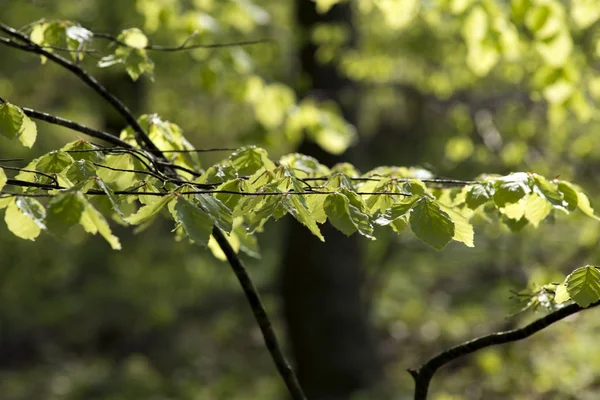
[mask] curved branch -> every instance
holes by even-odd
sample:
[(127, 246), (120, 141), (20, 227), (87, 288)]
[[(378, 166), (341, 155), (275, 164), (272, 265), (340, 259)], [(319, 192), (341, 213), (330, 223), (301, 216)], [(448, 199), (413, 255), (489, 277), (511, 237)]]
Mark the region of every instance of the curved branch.
[(66, 69), (74, 74), (108, 102), (124, 119), (132, 128), (136, 134), (136, 139), (140, 145), (145, 145), (147, 149), (158, 156), (161, 156), (160, 152), (125, 104), (110, 92), (91, 75), (82, 68), (63, 57), (45, 49), (32, 41), (25, 35), (18, 31), (0, 22), (0, 30), (11, 36), (24, 42), (24, 45), (5, 38), (1, 38), (0, 42), (7, 45), (24, 51), (36, 53), (42, 55)]
[(31, 118), (52, 124), (62, 126), (87, 135), (91, 137), (105, 141), (121, 148), (132, 149), (133, 147), (128, 143), (120, 139), (115, 135), (85, 126), (70, 120), (66, 119), (46, 113), (23, 107), (20, 107), (25, 114)]
[(497, 332), (471, 340), (446, 350), (433, 357), (417, 369), (408, 369), (415, 382), (415, 389), (414, 400), (426, 400), (430, 382), (437, 370), (444, 365), (452, 361), (480, 350), (491, 346), (503, 344), (525, 339), (550, 325), (578, 312), (600, 305), (600, 300), (585, 308), (576, 304), (572, 304), (551, 313), (521, 328), (503, 332)]
[(289, 392), (294, 400), (306, 400), (304, 393), (293, 371), (282, 352), (277, 340), (274, 330), (256, 288), (253, 283), (245, 267), (221, 230), (217, 227), (213, 227), (212, 234), (219, 245), (225, 254), (239, 282), (242, 287), (255, 318), (261, 330), (265, 344), (271, 354), (273, 359), (280, 374), (285, 382)]
[[(0, 43), (25, 51), (42, 55), (70, 71), (83, 81), (108, 102), (124, 119), (131, 126), (135, 133), (136, 140), (141, 147), (164, 160), (161, 164), (165, 166), (165, 171), (174, 177), (178, 176), (173, 166), (164, 156), (152, 141), (127, 107), (85, 70), (61, 56), (46, 50), (33, 42), (25, 35), (14, 29), (0, 22), (0, 31), (23, 42), (23, 44), (0, 36)], [(260, 300), (258, 293), (238, 256), (232, 248), (228, 240), (217, 227), (213, 227), (213, 235), (222, 250), (226, 255), (228, 260), (242, 287), (263, 335), (265, 343), (281, 376), (294, 400), (306, 400), (304, 394), (296, 376), (286, 359), (278, 343), (269, 318)], [(3, 193), (7, 195), (13, 195), (10, 193)]]

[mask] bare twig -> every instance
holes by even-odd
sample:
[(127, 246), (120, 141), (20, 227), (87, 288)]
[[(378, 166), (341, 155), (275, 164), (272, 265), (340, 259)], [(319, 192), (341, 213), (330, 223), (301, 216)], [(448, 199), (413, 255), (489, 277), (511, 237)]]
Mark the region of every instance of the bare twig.
[(429, 384), (435, 373), (439, 368), (452, 361), (485, 348), (496, 345), (508, 343), (525, 339), (554, 323), (583, 310), (591, 308), (600, 305), (600, 301), (591, 304), (588, 308), (583, 308), (576, 304), (572, 304), (551, 313), (521, 328), (516, 329), (503, 332), (497, 332), (471, 340), (446, 350), (433, 357), (417, 369), (408, 369), (415, 382), (415, 387), (414, 400), (423, 400), (427, 399)]
[[(149, 45), (144, 48), (144, 50), (160, 51), (165, 52), (173, 52), (197, 49), (209, 49), (251, 45), (274, 42), (274, 40), (268, 38), (225, 43), (205, 44), (186, 45), (196, 35), (194, 34), (187, 37), (181, 45), (173, 47), (157, 45)], [(123, 47), (132, 47), (108, 33), (94, 33), (94, 37), (106, 39)]]

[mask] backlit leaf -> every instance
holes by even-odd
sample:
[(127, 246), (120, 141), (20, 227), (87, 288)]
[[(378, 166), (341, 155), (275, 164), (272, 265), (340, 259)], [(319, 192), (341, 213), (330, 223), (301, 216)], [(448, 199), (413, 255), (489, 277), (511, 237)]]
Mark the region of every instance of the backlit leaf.
[(152, 218), (164, 208), (168, 203), (174, 199), (175, 195), (173, 194), (167, 194), (158, 201), (142, 206), (137, 212), (125, 218), (125, 221), (129, 223), (134, 225), (138, 225), (150, 220)]
[(15, 235), (23, 239), (34, 240), (39, 236), (42, 228), (31, 218), (24, 213), (16, 204), (18, 198), (14, 198), (7, 207), (5, 213), (5, 221), (9, 230)]
[(442, 210), (436, 202), (427, 197), (421, 197), (412, 208), (409, 221), (412, 230), (418, 238), (433, 247), (439, 250), (443, 248), (454, 236), (455, 232), (454, 224), (448, 214)]
[(47, 211), (46, 222), (49, 230), (60, 235), (66, 233), (74, 226), (80, 222), (81, 216), (88, 202), (80, 192), (68, 192), (66, 193), (62, 193), (55, 197), (49, 202)]
[(213, 221), (204, 211), (182, 196), (180, 196), (177, 201), (175, 208), (177, 218), (182, 225), (189, 238), (196, 244), (204, 246), (208, 245), (213, 226)]
[(581, 307), (586, 307), (600, 299), (600, 272), (597, 267), (589, 265), (588, 266), (576, 269), (566, 279), (566, 285), (569, 296)]

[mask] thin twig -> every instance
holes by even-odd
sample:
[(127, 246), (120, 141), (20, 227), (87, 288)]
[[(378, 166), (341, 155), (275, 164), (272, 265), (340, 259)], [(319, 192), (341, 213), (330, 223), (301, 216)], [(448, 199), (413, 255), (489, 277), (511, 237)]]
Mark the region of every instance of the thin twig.
[(591, 304), (588, 308), (583, 308), (576, 304), (572, 304), (551, 313), (521, 328), (507, 331), (494, 333), (474, 339), (451, 348), (440, 353), (429, 360), (417, 369), (408, 369), (415, 382), (415, 387), (414, 400), (423, 400), (427, 399), (428, 390), (431, 379), (437, 370), (444, 365), (459, 358), (491, 346), (522, 340), (527, 338), (552, 324), (578, 312), (600, 305), (600, 301)]
[[(165, 52), (173, 52), (197, 49), (209, 49), (252, 45), (271, 42), (275, 40), (267, 38), (254, 40), (250, 40), (226, 43), (204, 44), (186, 45), (188, 41), (196, 35), (191, 35), (190, 37), (186, 38), (181, 45), (173, 47), (157, 45), (149, 45), (144, 48), (144, 50), (160, 51)], [(105, 39), (117, 44), (120, 46), (131, 48), (128, 44), (107, 33), (94, 33), (94, 37)]]

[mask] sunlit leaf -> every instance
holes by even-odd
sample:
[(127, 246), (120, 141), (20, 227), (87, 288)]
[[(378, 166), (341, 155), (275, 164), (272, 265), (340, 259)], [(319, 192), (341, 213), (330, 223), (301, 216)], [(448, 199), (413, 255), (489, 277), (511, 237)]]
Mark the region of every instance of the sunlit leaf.
[(209, 215), (215, 225), (225, 232), (230, 233), (233, 226), (233, 216), (232, 211), (219, 200), (208, 194), (196, 194), (195, 197), (199, 206)]
[(418, 238), (433, 247), (439, 250), (443, 248), (453, 237), (455, 233), (454, 223), (448, 214), (442, 210), (436, 202), (426, 197), (421, 197), (412, 207), (409, 221), (412, 230)]
[(59, 173), (69, 166), (74, 162), (73, 158), (68, 154), (64, 152), (60, 151), (53, 151), (39, 158), (36, 165), (36, 169), (43, 172), (48, 173)]
[(7, 177), (3, 169), (1, 167), (0, 170), (0, 191), (2, 190), (7, 182)]
[(109, 225), (103, 215), (88, 202), (82, 214), (80, 222), (86, 231), (92, 234), (100, 233), (100, 234), (109, 244), (113, 250), (121, 250), (121, 245), (119, 239), (113, 235)]
[(177, 218), (182, 225), (189, 238), (196, 244), (204, 246), (208, 245), (213, 226), (213, 219), (207, 215), (207, 213), (182, 196), (177, 199), (177, 202), (175, 208), (177, 214)]
[(538, 194), (532, 193), (527, 198), (526, 204), (526, 208), (524, 214), (525, 218), (535, 227), (537, 228), (540, 222), (548, 216), (552, 209), (552, 204), (548, 202), (546, 198), (541, 198)]
[(152, 218), (158, 213), (170, 202), (174, 199), (175, 195), (173, 194), (167, 194), (158, 201), (142, 206), (137, 212), (125, 218), (125, 221), (129, 223), (134, 225), (138, 225), (150, 220)]
[(516, 203), (527, 194), (530, 190), (527, 185), (528, 175), (524, 173), (516, 173), (505, 177), (499, 178), (494, 182), (494, 187), (495, 191), (492, 198), (498, 207), (503, 207), (507, 204), (512, 204)]
[(349, 201), (347, 197), (338, 193), (327, 194), (324, 204), (324, 209), (329, 221), (336, 229), (349, 236), (358, 230), (357, 228), (350, 218)]
[(87, 202), (81, 193), (75, 192), (68, 192), (66, 193), (62, 193), (55, 197), (49, 202), (47, 210), (46, 223), (50, 232), (59, 234), (59, 235), (67, 233), (72, 227), (79, 223)]
[(26, 118), (25, 114), (21, 110), (21, 109), (7, 102), (0, 105), (0, 134), (1, 134), (11, 140), (17, 138), (19, 135), (23, 126), (24, 119)]
[[(39, 220), (39, 216), (43, 216), (43, 208), (40, 203), (34, 199), (20, 200), (22, 198), (14, 198), (8, 205), (5, 212), (5, 221), (9, 230), (15, 235), (23, 239), (32, 240), (36, 239), (45, 225)], [(33, 218), (25, 213), (21, 208), (35, 210), (30, 215), (38, 216)], [(18, 201), (20, 205), (16, 205)]]
[(589, 265), (588, 266), (576, 269), (567, 277), (566, 282), (567, 291), (570, 297), (581, 307), (586, 307), (600, 299), (600, 272), (597, 267)]
[(567, 285), (561, 284), (559, 285), (558, 285), (555, 291), (555, 295), (554, 300), (557, 304), (561, 304), (571, 299), (566, 286)]
[(315, 220), (311, 215), (308, 210), (301, 201), (298, 195), (291, 195), (284, 204), (289, 213), (293, 215), (298, 221), (304, 225), (316, 236), (322, 241), (325, 241)]

